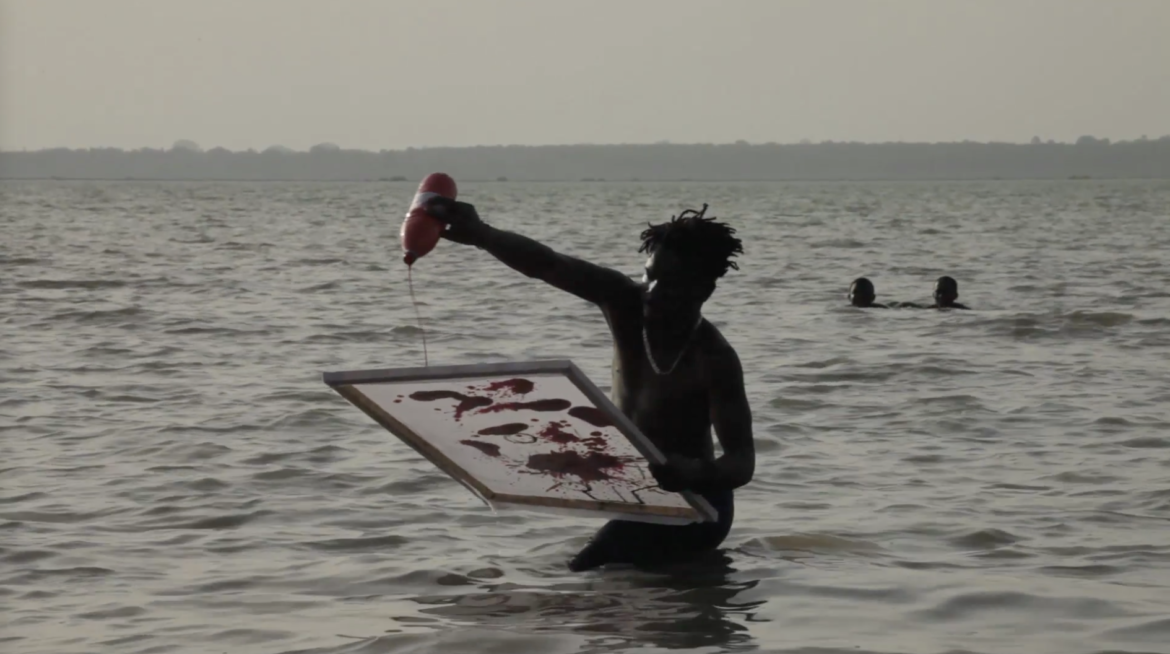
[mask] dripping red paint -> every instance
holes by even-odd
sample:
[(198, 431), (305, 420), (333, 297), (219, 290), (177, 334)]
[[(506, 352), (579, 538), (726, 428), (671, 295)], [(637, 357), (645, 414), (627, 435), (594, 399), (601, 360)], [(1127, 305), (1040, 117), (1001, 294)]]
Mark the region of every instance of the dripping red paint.
[(577, 418), (590, 424), (595, 427), (608, 427), (613, 426), (612, 422), (604, 412), (594, 407), (586, 406), (577, 406), (571, 408), (568, 412), (570, 416)]
[(490, 383), (485, 390), (488, 392), (499, 392), (503, 391), (515, 395), (524, 395), (534, 390), (535, 384), (531, 380), (519, 378), (504, 380)]
[(568, 426), (565, 422), (550, 422), (544, 429), (539, 432), (539, 436), (549, 441), (560, 444), (567, 444), (581, 440), (574, 434), (564, 430), (564, 426)]
[(555, 477), (561, 477), (569, 475), (576, 477), (585, 483), (604, 480), (612, 478), (607, 471), (616, 471), (624, 467), (620, 459), (612, 455), (595, 452), (591, 452), (585, 457), (572, 450), (558, 452), (530, 455), (526, 465), (528, 469), (549, 474)]
[(507, 424), (484, 428), (477, 432), (478, 435), (491, 436), (497, 435), (504, 436), (514, 435), (525, 431), (529, 426), (525, 423), (509, 423)]
[(551, 412), (562, 411), (570, 407), (571, 403), (567, 400), (561, 399), (545, 399), (527, 402), (513, 402), (496, 404), (482, 408), (478, 413), (491, 413), (507, 411), (514, 411), (527, 410), (545, 412)]
[(465, 395), (454, 391), (444, 390), (436, 390), (434, 391), (420, 391), (410, 394), (410, 399), (418, 401), (434, 401), (442, 399), (460, 400), (455, 412), (455, 420), (461, 420), (463, 412), (473, 409), (493, 405), (493, 400), (482, 397)]

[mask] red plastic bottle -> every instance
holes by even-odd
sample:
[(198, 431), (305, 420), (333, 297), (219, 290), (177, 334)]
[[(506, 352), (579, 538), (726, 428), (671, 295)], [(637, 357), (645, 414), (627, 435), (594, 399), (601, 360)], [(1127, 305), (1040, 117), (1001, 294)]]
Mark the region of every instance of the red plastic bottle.
[(400, 239), (404, 254), (403, 260), (409, 266), (432, 250), (440, 239), (444, 224), (426, 212), (424, 208), (425, 203), (435, 197), (456, 198), (457, 188), (453, 179), (445, 173), (431, 173), (421, 182), (412, 201), (410, 208), (401, 226)]

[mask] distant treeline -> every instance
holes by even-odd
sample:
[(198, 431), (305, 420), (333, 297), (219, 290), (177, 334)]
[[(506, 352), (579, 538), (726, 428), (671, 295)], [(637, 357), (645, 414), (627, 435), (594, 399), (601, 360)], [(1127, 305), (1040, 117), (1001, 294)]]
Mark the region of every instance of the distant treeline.
[(697, 144), (494, 146), (368, 151), (343, 149), (331, 144), (320, 144), (303, 153), (277, 146), (261, 151), (204, 150), (191, 141), (179, 141), (171, 149), (56, 149), (0, 153), (0, 178), (17, 179), (415, 181), (433, 171), (444, 171), (461, 180), (566, 181), (691, 180), (864, 180), (1170, 178), (1170, 137), (1117, 142), (1085, 136), (1074, 143), (1041, 142), (1038, 138), (1027, 144), (962, 142), (948, 143), (873, 143), (832, 142), (787, 144)]

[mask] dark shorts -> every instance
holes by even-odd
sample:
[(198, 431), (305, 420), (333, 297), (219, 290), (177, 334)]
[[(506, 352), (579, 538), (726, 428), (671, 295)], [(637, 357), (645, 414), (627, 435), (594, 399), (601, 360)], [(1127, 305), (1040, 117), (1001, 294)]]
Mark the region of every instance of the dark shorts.
[(582, 571), (613, 563), (631, 564), (637, 566), (673, 563), (700, 556), (716, 549), (728, 535), (734, 518), (734, 495), (732, 490), (702, 495), (718, 513), (718, 521), (680, 525), (666, 525), (623, 520), (613, 520), (604, 525), (594, 536), (587, 546), (570, 561), (569, 566), (572, 571)]

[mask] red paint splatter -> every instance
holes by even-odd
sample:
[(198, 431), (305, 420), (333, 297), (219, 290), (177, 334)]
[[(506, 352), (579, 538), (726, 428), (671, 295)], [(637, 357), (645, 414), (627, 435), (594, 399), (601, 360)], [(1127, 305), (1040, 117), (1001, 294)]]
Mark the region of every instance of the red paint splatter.
[(500, 456), (500, 449), (498, 445), (494, 444), (471, 440), (461, 440), (460, 443), (476, 449), (489, 456), (496, 457)]
[(572, 450), (558, 452), (530, 455), (526, 467), (531, 470), (548, 474), (555, 477), (574, 476), (586, 483), (613, 479), (608, 471), (618, 471), (624, 467), (620, 459), (612, 455), (595, 452), (590, 452), (586, 457)]
[(554, 443), (565, 444), (581, 441), (575, 434), (566, 431), (562, 428), (568, 423), (560, 422), (550, 422), (544, 429), (539, 432), (539, 436)]
[(588, 406), (577, 406), (572, 408), (568, 411), (569, 415), (586, 422), (596, 427), (607, 427), (614, 426), (612, 422), (604, 412), (596, 408)]
[(609, 445), (605, 438), (599, 435), (598, 435), (582, 440), (581, 443), (591, 450), (596, 451), (605, 451)]
[(513, 395), (524, 395), (534, 390), (535, 384), (531, 380), (519, 378), (504, 380), (490, 383), (485, 390), (488, 392), (506, 392)]
[(545, 399), (528, 402), (513, 402), (497, 404), (486, 406), (476, 413), (491, 413), (507, 411), (515, 411), (526, 410), (546, 412), (551, 412), (562, 411), (572, 406), (570, 401), (562, 399)]
[(465, 411), (483, 407), (487, 407), (493, 404), (493, 400), (483, 397), (465, 395), (457, 392), (445, 390), (437, 390), (433, 391), (420, 391), (410, 394), (410, 399), (418, 401), (434, 401), (442, 399), (460, 400), (455, 412), (455, 419), (460, 421)]
[(478, 435), (491, 436), (506, 436), (518, 434), (528, 429), (528, 425), (524, 423), (509, 423), (507, 424), (484, 428), (477, 432)]

